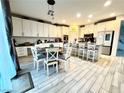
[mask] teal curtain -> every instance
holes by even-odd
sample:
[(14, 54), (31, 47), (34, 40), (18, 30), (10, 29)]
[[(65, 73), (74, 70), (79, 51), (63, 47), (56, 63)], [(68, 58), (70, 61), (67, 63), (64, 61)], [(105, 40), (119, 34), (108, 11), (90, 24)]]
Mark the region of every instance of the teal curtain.
[(10, 54), (10, 48), (8, 42), (7, 35), (5, 27), (5, 22), (3, 13), (2, 9), (1, 0), (0, 3), (0, 93), (2, 93), (12, 90), (12, 85), (11, 80), (16, 74), (16, 70), (14, 64), (14, 63)]

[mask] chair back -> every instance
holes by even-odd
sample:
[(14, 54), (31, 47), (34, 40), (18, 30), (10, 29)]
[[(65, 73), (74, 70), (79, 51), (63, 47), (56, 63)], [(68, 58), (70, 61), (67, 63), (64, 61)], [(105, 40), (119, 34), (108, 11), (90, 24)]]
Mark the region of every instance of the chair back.
[(46, 58), (47, 62), (52, 61), (58, 60), (58, 53), (59, 49), (57, 48), (48, 48), (50, 49), (46, 49), (47, 57)]
[(73, 47), (68, 47), (66, 52), (65, 55), (65, 59), (69, 58), (71, 56), (72, 48)]
[(31, 51), (34, 59), (37, 60), (38, 58), (37, 50), (36, 47), (31, 47)]
[(89, 49), (87, 50), (95, 50), (96, 48), (96, 44), (88, 44), (87, 48)]
[(80, 43), (79, 46), (79, 48), (83, 48), (84, 50), (85, 46), (85, 43)]
[(73, 43), (72, 46), (73, 48), (77, 48), (77, 44), (75, 43)]

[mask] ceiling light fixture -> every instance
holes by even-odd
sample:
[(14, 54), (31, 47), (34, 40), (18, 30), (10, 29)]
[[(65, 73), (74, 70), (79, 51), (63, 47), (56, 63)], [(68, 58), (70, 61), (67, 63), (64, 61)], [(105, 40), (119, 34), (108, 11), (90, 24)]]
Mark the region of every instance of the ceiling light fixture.
[(115, 15), (115, 13), (111, 13), (110, 16), (110, 17), (114, 17)]
[(80, 18), (81, 16), (80, 12), (79, 14), (78, 12), (76, 15), (77, 18)]
[(111, 5), (112, 1), (111, 0), (107, 0), (104, 4), (104, 7), (107, 7)]
[(54, 18), (54, 9), (55, 1), (53, 0), (47, 0), (48, 6), (48, 16), (49, 14), (52, 18), (53, 20)]
[(65, 18), (63, 21), (62, 19), (62, 23), (66, 23), (66, 22)]
[(88, 23), (90, 23), (92, 21), (88, 19)]
[(91, 13), (88, 17), (88, 18), (92, 18), (93, 16)]

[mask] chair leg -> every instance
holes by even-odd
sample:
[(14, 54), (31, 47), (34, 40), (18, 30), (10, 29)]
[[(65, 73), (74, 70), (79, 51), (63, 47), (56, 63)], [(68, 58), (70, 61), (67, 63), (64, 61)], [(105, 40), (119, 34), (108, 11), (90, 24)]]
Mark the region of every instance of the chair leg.
[(45, 62), (44, 64), (44, 71), (45, 69)]
[(58, 74), (58, 62), (56, 65), (56, 71)]
[(93, 61), (92, 59), (93, 63), (95, 59), (95, 54), (93, 52)]
[(49, 76), (49, 66), (47, 64), (47, 76)]
[(85, 55), (87, 54), (84, 49), (83, 54), (83, 59), (85, 59)]
[(36, 66), (38, 72), (39, 70), (39, 62), (37, 60), (37, 68)]
[(65, 67), (65, 71), (67, 71), (67, 62), (64, 63)]
[(82, 59), (84, 59), (84, 52), (82, 55)]
[(68, 68), (70, 68), (70, 57), (68, 60)]
[(89, 54), (87, 52), (87, 62), (89, 58)]
[(33, 61), (34, 69), (36, 68), (36, 64), (35, 60)]

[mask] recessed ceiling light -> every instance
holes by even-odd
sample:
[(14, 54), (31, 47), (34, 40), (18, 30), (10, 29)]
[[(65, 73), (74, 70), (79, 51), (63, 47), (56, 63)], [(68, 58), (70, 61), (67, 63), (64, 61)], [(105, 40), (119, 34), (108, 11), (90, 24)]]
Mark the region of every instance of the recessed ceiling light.
[(77, 18), (80, 18), (81, 16), (80, 12), (79, 14), (78, 12), (76, 15)]
[(114, 17), (115, 15), (115, 13), (111, 13), (110, 16), (110, 17)]
[(66, 22), (65, 18), (63, 21), (62, 19), (62, 23), (66, 23)]
[(112, 1), (111, 0), (107, 0), (104, 4), (104, 7), (107, 7), (111, 5)]
[(93, 16), (91, 13), (88, 17), (88, 18), (92, 18)]
[(92, 21), (88, 19), (88, 23), (90, 23)]

